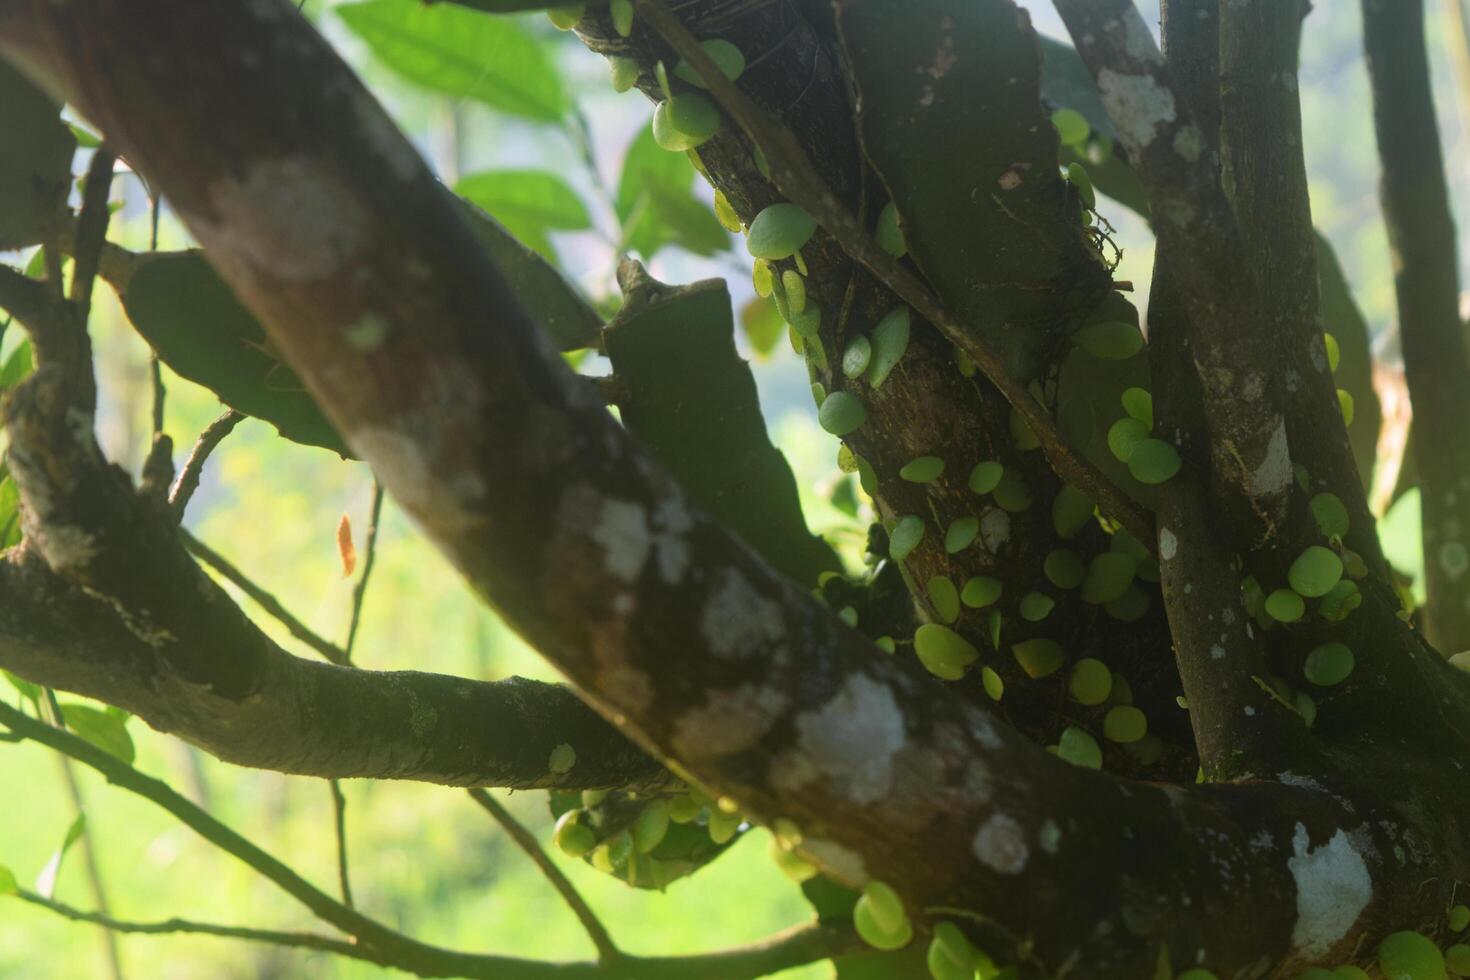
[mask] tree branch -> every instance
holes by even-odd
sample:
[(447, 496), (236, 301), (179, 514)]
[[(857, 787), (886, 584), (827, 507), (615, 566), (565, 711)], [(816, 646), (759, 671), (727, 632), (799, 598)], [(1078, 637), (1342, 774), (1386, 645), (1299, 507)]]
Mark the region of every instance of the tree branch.
[(291, 635), (322, 655), (328, 662), (339, 665), (346, 665), (350, 662), (343, 650), (315, 633), (292, 614), (272, 595), (257, 585), (220, 555), (191, 534), (187, 529), (179, 528), (178, 534), (187, 549), (224, 578), (243, 592), (268, 614), (287, 628)]
[[(229, 763), (317, 777), (409, 779), (451, 785), (584, 788), (632, 787), (654, 789), (674, 782), (666, 770), (562, 687), (516, 678), (491, 683), (425, 673), (352, 670), (293, 657), (264, 637), (219, 632), (209, 648), (214, 671), (228, 676), (234, 663), (247, 659), (252, 665), (239, 693), (227, 693), (210, 673), (193, 680), (182, 678), (166, 657), (130, 632), (112, 607), (58, 578), (22, 546), (0, 560), (0, 666), (30, 681), (100, 699), (131, 711), (160, 731), (173, 733)], [(563, 775), (548, 771), (549, 753), (561, 743), (574, 745), (578, 765)], [(181, 582), (181, 596), (198, 586)], [(257, 643), (265, 652), (256, 659), (250, 655)]]
[(1464, 396), (1470, 385), (1470, 359), (1460, 318), (1455, 232), (1446, 183), (1424, 40), (1423, 0), (1390, 3), (1362, 0), (1364, 42), (1373, 94), (1374, 118), (1382, 170), (1379, 193), (1393, 257), (1400, 335), (1413, 414), (1416, 444), (1424, 449), (1418, 455), (1428, 605), (1425, 610), (1425, 629), (1432, 642), (1447, 652), (1470, 648), (1470, 610), (1464, 600), (1470, 539), (1470, 444), (1463, 436), (1470, 428), (1470, 404)]
[(205, 463), (214, 450), (246, 416), (233, 409), (228, 409), (204, 429), (192, 450), (169, 493), (169, 503), (178, 518), (181, 522), (188, 504), (198, 487)]
[[(703, 956), (634, 958), (606, 964), (554, 963), (459, 952), (425, 944), (390, 929), (335, 900), (296, 874), (293, 870), (168, 787), (74, 735), (31, 718), (0, 701), (0, 723), (25, 738), (47, 746), (100, 772), (108, 782), (154, 803), (216, 847), (255, 870), (322, 920), (356, 939), (350, 947), (362, 954), (355, 957), (429, 977), (457, 977), (520, 980), (547, 978), (609, 977), (624, 980), (693, 976), (744, 980), (838, 954), (854, 944), (850, 930), (805, 925), (752, 946)], [(242, 930), (188, 923), (189, 929), (169, 928), (167, 924), (137, 926), (127, 931), (196, 931), (343, 952), (322, 944), (334, 941), (308, 934)], [(76, 911), (20, 890), (18, 896), (64, 915)], [(123, 924), (93, 913), (78, 913), (68, 916), (110, 927)]]

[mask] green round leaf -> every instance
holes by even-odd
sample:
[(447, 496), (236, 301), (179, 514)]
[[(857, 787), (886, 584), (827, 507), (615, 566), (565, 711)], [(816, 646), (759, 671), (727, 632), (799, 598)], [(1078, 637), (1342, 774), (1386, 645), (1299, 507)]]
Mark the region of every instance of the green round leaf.
[(1045, 619), (1056, 605), (1055, 599), (1043, 593), (1034, 591), (1022, 597), (1018, 605), (1018, 610), (1022, 619), (1031, 622), (1039, 622)]
[(998, 702), (1002, 699), (1004, 691), (1004, 682), (1000, 675), (989, 666), (984, 666), (981, 670), (982, 683), (987, 694), (992, 700)]
[(898, 519), (890, 533), (889, 556), (894, 560), (900, 561), (907, 557), (922, 540), (927, 528), (919, 517), (912, 515), (906, 515)]
[(1124, 417), (1113, 423), (1107, 434), (1107, 443), (1110, 451), (1119, 461), (1127, 463), (1138, 444), (1149, 439), (1149, 429), (1140, 421), (1131, 417)]
[(929, 483), (936, 479), (944, 472), (944, 462), (942, 458), (935, 456), (922, 456), (914, 459), (903, 466), (899, 472), (900, 477), (907, 481), (917, 483)]
[(653, 134), (658, 145), (669, 151), (683, 151), (695, 148), (707, 141), (720, 128), (720, 115), (713, 103), (703, 95), (693, 92), (684, 92), (667, 99), (657, 106), (653, 119)]
[(968, 481), (969, 488), (974, 492), (981, 495), (991, 493), (999, 484), (1004, 473), (1004, 467), (1001, 463), (993, 461), (984, 461), (979, 463), (972, 469)]
[(1095, 507), (1093, 499), (1072, 484), (1064, 484), (1060, 489), (1052, 504), (1052, 521), (1054, 529), (1059, 537), (1065, 540), (1069, 540), (1077, 535), (1093, 518)]
[(946, 680), (956, 680), (964, 674), (964, 669), (975, 662), (979, 656), (979, 651), (965, 639), (949, 627), (936, 623), (926, 623), (917, 628), (914, 637), (915, 654), (930, 672)]
[(1048, 676), (1061, 667), (1065, 659), (1065, 654), (1060, 645), (1054, 640), (1046, 638), (1034, 638), (1013, 645), (1012, 650), (1014, 657), (1025, 673), (1033, 679)]
[(553, 841), (562, 852), (573, 858), (582, 857), (593, 849), (597, 844), (597, 839), (593, 830), (580, 822), (586, 811), (580, 809), (571, 809), (562, 814), (555, 826), (553, 833)]
[(1305, 605), (1301, 596), (1291, 589), (1277, 589), (1265, 598), (1265, 611), (1275, 620), (1285, 623), (1295, 622), (1301, 618), (1305, 611)]
[(1355, 658), (1350, 648), (1341, 642), (1328, 642), (1315, 647), (1307, 656), (1304, 663), (1303, 672), (1307, 680), (1319, 686), (1333, 686), (1345, 680), (1353, 671), (1355, 664)]
[(790, 203), (778, 203), (767, 207), (757, 214), (750, 226), (747, 238), (747, 249), (752, 256), (769, 260), (783, 259), (791, 256), (810, 239), (816, 229), (816, 222), (808, 213), (798, 206)]
[(1069, 680), (1069, 692), (1072, 698), (1081, 704), (1090, 706), (1104, 703), (1112, 692), (1113, 684), (1113, 675), (1109, 668), (1101, 661), (1094, 658), (1082, 658), (1074, 664)]
[(1033, 497), (1029, 487), (1021, 473), (1013, 468), (1006, 468), (1002, 474), (1001, 479), (992, 492), (993, 500), (1005, 511), (1015, 513), (1024, 511), (1032, 505)]
[(1379, 965), (1387, 980), (1445, 980), (1444, 958), (1432, 940), (1418, 933), (1410, 931), (1400, 931), (1389, 935), (1381, 943), (1378, 952)]
[(866, 421), (867, 411), (862, 401), (844, 390), (830, 393), (823, 402), (818, 413), (818, 421), (822, 428), (832, 434), (840, 437), (855, 431)]
[(935, 924), (932, 938), (926, 954), (926, 960), (932, 980), (974, 980), (978, 956), (978, 952), (959, 929), (953, 923), (942, 921)]
[(930, 579), (926, 587), (927, 595), (941, 623), (952, 623), (959, 618), (961, 603), (959, 593), (951, 579), (946, 576), (935, 576)]
[(1131, 705), (1119, 705), (1110, 709), (1104, 718), (1103, 728), (1105, 737), (1111, 741), (1122, 744), (1135, 742), (1143, 738), (1147, 732), (1147, 718), (1141, 710)]
[(880, 247), (894, 257), (902, 257), (908, 250), (900, 225), (897, 210), (893, 203), (889, 202), (880, 212), (875, 231), (875, 237)]
[(853, 920), (855, 929), (861, 939), (874, 948), (887, 951), (896, 950), (906, 946), (912, 939), (912, 927), (906, 915), (895, 929), (885, 929), (875, 917), (871, 901), (865, 892), (853, 907)]
[(1075, 726), (1067, 726), (1059, 737), (1057, 755), (1063, 760), (1082, 767), (1101, 770), (1102, 762), (1102, 751), (1096, 740), (1084, 730)]
[(1105, 360), (1124, 360), (1137, 354), (1144, 346), (1143, 336), (1136, 325), (1123, 321), (1105, 321), (1086, 325), (1078, 329), (1073, 337), (1075, 343), (1094, 357)]
[(952, 522), (946, 532), (944, 544), (945, 549), (948, 554), (955, 554), (969, 547), (979, 534), (979, 519), (973, 516), (960, 517)]
[(856, 379), (862, 376), (869, 366), (872, 354), (872, 346), (867, 336), (859, 335), (850, 342), (844, 352), (842, 360), (843, 375), (849, 379)]
[(1090, 177), (1081, 163), (1075, 161), (1068, 164), (1066, 168), (1066, 178), (1077, 189), (1081, 202), (1089, 209), (1094, 209), (1096, 205), (1096, 194)]
[(1288, 582), (1296, 593), (1307, 598), (1324, 597), (1343, 577), (1343, 563), (1338, 554), (1326, 547), (1315, 545), (1307, 548), (1294, 560), (1288, 572)]
[(1127, 460), (1128, 467), (1131, 475), (1142, 484), (1149, 485), (1162, 484), (1174, 476), (1181, 467), (1181, 460), (1175, 448), (1169, 443), (1159, 439), (1147, 438), (1135, 444)]
[(1086, 575), (1086, 566), (1076, 552), (1069, 549), (1057, 549), (1049, 552), (1044, 561), (1043, 570), (1048, 580), (1058, 588), (1070, 590), (1079, 587)]
[(1136, 560), (1130, 555), (1118, 552), (1106, 552), (1095, 556), (1090, 563), (1081, 587), (1081, 596), (1084, 602), (1100, 605), (1121, 598), (1133, 581), (1136, 573)]
[(973, 577), (967, 581), (961, 593), (961, 598), (964, 605), (973, 608), (982, 608), (990, 605), (997, 601), (1002, 593), (1003, 587), (1001, 581), (991, 576), (980, 575)]
[(872, 331), (872, 358), (867, 370), (869, 384), (876, 389), (880, 387), (902, 358), (908, 346), (910, 331), (910, 313), (908, 307), (900, 306), (886, 313)]
[(1153, 427), (1153, 405), (1151, 393), (1147, 390), (1140, 387), (1130, 387), (1121, 394), (1121, 403), (1126, 413), (1149, 429)]
[(1324, 492), (1313, 496), (1310, 501), (1310, 506), (1320, 531), (1325, 536), (1331, 539), (1339, 539), (1347, 534), (1349, 527), (1349, 516), (1346, 508), (1341, 499), (1334, 494)]

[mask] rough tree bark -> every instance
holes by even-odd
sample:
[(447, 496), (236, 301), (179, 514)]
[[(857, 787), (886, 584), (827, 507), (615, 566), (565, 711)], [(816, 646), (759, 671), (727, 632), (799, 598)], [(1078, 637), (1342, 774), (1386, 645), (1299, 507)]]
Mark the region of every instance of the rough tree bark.
[[(1402, 627), (1390, 599), (1373, 590), (1351, 626), (1365, 669), (1329, 699), (1287, 763), (1235, 784), (1147, 784), (1065, 765), (1002, 723), (984, 702), (876, 649), (691, 505), (566, 368), (513, 298), (418, 157), (346, 67), (284, 0), (224, 5), (106, 1), (85, 6), (9, 0), (0, 4), (0, 52), (59, 89), (162, 191), (341, 431), (464, 578), (576, 684), (592, 706), (646, 749), (766, 822), (789, 819), (803, 830), (802, 853), (848, 884), (877, 876), (898, 888), (921, 925), (936, 904), (973, 910), (987, 946), (1007, 948), (1037, 972), (1123, 978), (1149, 975), (1161, 958), (1237, 976), (1290, 976), (1304, 964), (1360, 958), (1382, 932), (1416, 925), (1434, 933), (1470, 862), (1465, 830), (1467, 682)], [(1226, 352), (1223, 329), (1261, 322), (1261, 301), (1205, 138), (1129, 4), (1061, 2), (1150, 192), (1162, 249), (1174, 251), (1212, 461), (1232, 517), (1214, 551), (1264, 555), (1262, 569), (1277, 568), (1297, 528), (1283, 393), (1273, 373), (1247, 383), (1276, 356), (1260, 329)], [(168, 589), (203, 581), (174, 536), (166, 505), (141, 495), (102, 460), (91, 435), (90, 370), (82, 321), (43, 302), (6, 304), (37, 340), (40, 368), (6, 407), (12, 465), (26, 503), (27, 543), (0, 583), (53, 573), (83, 588), (135, 651), (112, 690), (146, 690), (149, 663), (177, 673), (168, 683), (246, 696), (277, 652), (244, 632), (240, 659), (221, 669), (200, 643), (242, 616), (210, 593), (180, 612)], [(125, 575), (117, 549), (135, 548), (152, 559), (148, 575)], [(10, 666), (30, 618), (0, 635), (0, 661)], [(66, 682), (60, 656), (38, 649), (29, 666)], [(1187, 521), (1204, 519), (1197, 486)], [(1247, 717), (1256, 705), (1219, 698)], [(1210, 655), (1182, 642), (1180, 659)], [(713, 164), (716, 183), (739, 183)]]

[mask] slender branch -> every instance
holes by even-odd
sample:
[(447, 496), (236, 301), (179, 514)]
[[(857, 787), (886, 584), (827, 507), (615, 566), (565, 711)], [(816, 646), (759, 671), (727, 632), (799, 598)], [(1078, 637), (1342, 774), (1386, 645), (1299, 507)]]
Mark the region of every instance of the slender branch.
[(1375, 127), (1382, 169), (1380, 195), (1392, 253), (1400, 334), (1413, 416), (1421, 490), (1422, 526), (1428, 601), (1425, 613), (1426, 634), (1442, 650), (1455, 651), (1470, 647), (1470, 610), (1464, 601), (1465, 575), (1470, 562), (1470, 496), (1464, 483), (1470, 475), (1470, 443), (1462, 437), (1470, 427), (1470, 405), (1463, 396), (1470, 385), (1470, 359), (1460, 318), (1456, 235), (1446, 181), (1425, 43), (1423, 0), (1363, 0), (1364, 42), (1373, 97)]
[(342, 792), (339, 779), (328, 780), (333, 803), (334, 815), (334, 827), (337, 844), (337, 865), (339, 884), (343, 903), (350, 908), (355, 908), (350, 881), (345, 817), (346, 799)]
[(622, 955), (613, 942), (607, 930), (571, 882), (551, 860), (532, 834), (523, 827), (506, 808), (482, 788), (469, 788), (468, 794), (496, 820), (516, 844), (535, 864), (572, 910), (596, 948), (600, 962), (609, 963), (619, 959)]
[(290, 612), (272, 595), (257, 585), (224, 558), (185, 529), (181, 527), (178, 532), (187, 549), (224, 578), (243, 592), (267, 613), (285, 626), (290, 634), (316, 651), (333, 664), (344, 665), (349, 661), (343, 650), (315, 633)]
[(1061, 477), (1095, 498), (1104, 512), (1121, 523), (1142, 542), (1154, 541), (1154, 521), (1093, 465), (1066, 445), (1052, 417), (1019, 380), (1009, 374), (1002, 358), (971, 330), (957, 320), (913, 273), (881, 249), (856, 218), (834, 196), (793, 134), (774, 116), (761, 109), (724, 74), (694, 36), (662, 0), (637, 0), (639, 17), (645, 19), (700, 76), (719, 104), (738, 122), (765, 155), (776, 183), (792, 201), (807, 210), (844, 250), (964, 351), (1022, 416), (1040, 441), (1049, 463)]
[[(355, 938), (354, 955), (329, 944), (335, 941), (309, 934), (245, 930), (172, 920), (157, 924), (119, 924), (124, 931), (149, 932), (191, 931), (322, 949), (432, 977), (452, 976), (498, 980), (539, 980), (543, 978), (615, 977), (622, 980), (695, 977), (743, 980), (837, 955), (856, 943), (850, 930), (818, 925), (801, 926), (747, 947), (718, 953), (679, 957), (630, 958), (610, 963), (550, 963), (448, 950), (414, 940), (358, 913), (309, 884), (293, 870), (167, 786), (64, 730), (55, 729), (0, 701), (0, 723), (25, 738), (46, 745), (98, 771), (111, 783), (159, 806), (215, 846), (252, 868), (325, 921)], [(71, 909), (21, 889), (18, 897), (69, 917), (111, 927), (116, 919)]]
[(105, 144), (95, 150), (89, 165), (78, 223), (70, 298), (78, 308), (80, 321), (85, 323), (90, 309), (91, 297), (99, 265), (99, 258), (110, 218), (109, 198), (116, 156)]
[[(149, 350), (149, 364), (152, 393), (152, 429), (156, 439), (164, 431), (166, 391), (161, 370), (161, 362), (156, 351)], [(150, 230), (149, 253), (157, 253), (158, 243), (162, 200), (160, 195), (153, 193), (150, 198)]]
[(133, 934), (166, 934), (187, 933), (263, 942), (281, 946), (316, 950), (383, 965), (383, 960), (365, 949), (350, 942), (317, 934), (302, 932), (289, 932), (220, 925), (176, 918), (153, 922), (134, 922), (117, 919), (105, 913), (85, 911), (20, 887), (14, 894), (15, 898), (50, 911), (72, 921), (95, 924), (113, 932)]
[(14, 318), (24, 324), (32, 322), (51, 307), (51, 300), (45, 283), (31, 279), (12, 267), (0, 263), (0, 307), (12, 314)]
[(228, 409), (205, 428), (191, 452), (169, 493), (169, 502), (180, 522), (189, 502), (199, 485), (204, 467), (210, 455), (246, 416), (233, 409)]
[(354, 587), (347, 639), (343, 647), (343, 656), (349, 664), (353, 653), (368, 583), (374, 567), (381, 511), (384, 495), (382, 484), (374, 480), (368, 523), (365, 531), (363, 569)]

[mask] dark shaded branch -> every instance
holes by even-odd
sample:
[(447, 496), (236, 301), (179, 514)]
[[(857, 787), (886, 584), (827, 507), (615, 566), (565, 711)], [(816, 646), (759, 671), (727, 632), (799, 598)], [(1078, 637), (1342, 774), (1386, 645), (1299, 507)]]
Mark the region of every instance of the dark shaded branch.
[[(221, 673), (261, 642), (266, 652), (253, 662), (241, 694), (226, 694), (208, 678), (185, 680), (161, 653), (132, 634), (112, 607), (61, 580), (22, 548), (0, 560), (0, 666), (27, 680), (110, 702), (230, 763), (317, 777), (410, 779), (452, 785), (586, 788), (633, 787), (656, 788), (674, 782), (666, 771), (563, 687), (515, 678), (489, 683), (426, 673), (353, 670), (293, 657), (271, 642), (220, 631), (209, 649)], [(562, 742), (575, 746), (578, 765), (563, 775), (546, 768), (551, 751)], [(186, 582), (179, 593), (198, 587)]]
[(595, 946), (600, 961), (606, 963), (613, 962), (622, 956), (604, 926), (571, 882), (550, 859), (533, 835), (522, 826), (508, 810), (482, 788), (470, 788), (467, 793), (503, 828), (513, 841), (534, 863), (571, 909)]
[(188, 504), (199, 485), (205, 464), (213, 451), (234, 429), (246, 416), (233, 409), (228, 409), (205, 428), (192, 450), (169, 493), (169, 503), (176, 515), (177, 520), (181, 521)]
[(1464, 437), (1470, 429), (1470, 360), (1460, 319), (1455, 232), (1445, 177), (1425, 45), (1423, 0), (1363, 0), (1364, 42), (1373, 94), (1374, 118), (1382, 170), (1379, 193), (1393, 257), (1398, 314), (1407, 382), (1413, 408), (1421, 502), (1427, 593), (1425, 625), (1429, 639), (1446, 652), (1470, 648), (1470, 607), (1465, 603), (1466, 573), (1470, 566), (1470, 444)]
[(109, 198), (116, 156), (107, 146), (95, 149), (90, 163), (83, 192), (81, 211), (78, 220), (70, 300), (77, 307), (80, 320), (85, 323), (90, 309), (92, 292), (99, 266), (99, 259), (110, 218)]
[(275, 597), (257, 585), (224, 558), (185, 529), (180, 527), (178, 534), (185, 547), (207, 565), (243, 592), (269, 615), (283, 625), (296, 638), (320, 654), (331, 663), (345, 666), (349, 660), (342, 649), (318, 635), (287, 610)]
[(346, 831), (346, 799), (342, 792), (339, 780), (331, 779), (328, 783), (333, 804), (334, 822), (334, 832), (337, 845), (337, 867), (339, 887), (343, 903), (350, 908), (355, 908), (350, 881), (348, 851)]

